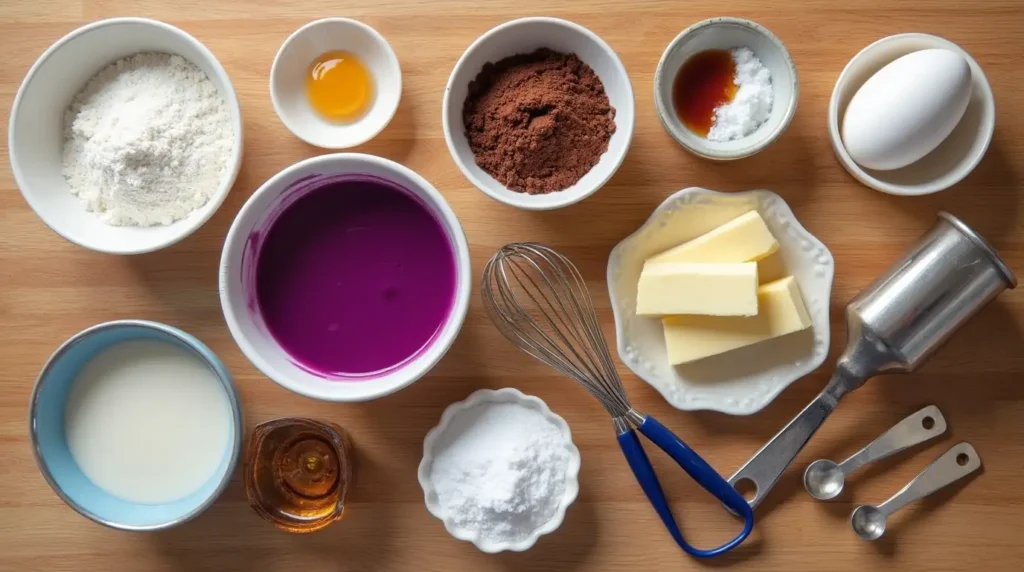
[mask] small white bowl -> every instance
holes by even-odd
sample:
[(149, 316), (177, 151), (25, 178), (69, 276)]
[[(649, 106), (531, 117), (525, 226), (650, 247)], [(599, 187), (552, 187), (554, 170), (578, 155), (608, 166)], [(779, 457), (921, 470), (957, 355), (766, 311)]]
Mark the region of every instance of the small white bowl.
[[(802, 227), (782, 197), (765, 190), (723, 193), (701, 188), (688, 188), (675, 193), (662, 203), (639, 229), (612, 249), (607, 268), (607, 281), (615, 321), (618, 352), (623, 363), (638, 376), (661, 393), (670, 404), (681, 410), (712, 410), (734, 415), (749, 415), (761, 410), (790, 384), (819, 367), (827, 357), (830, 341), (830, 300), (835, 262), (829, 250)], [(811, 329), (674, 367), (668, 362), (661, 319), (635, 315), (637, 283), (644, 261), (650, 256), (697, 237), (750, 210), (757, 210), (781, 246), (778, 252), (758, 265), (764, 283), (790, 274), (796, 279), (812, 323)]]
[[(620, 59), (611, 47), (593, 32), (570, 21), (547, 17), (530, 17), (510, 21), (491, 29), (469, 46), (453, 69), (445, 90), (442, 109), (442, 123), (446, 142), (453, 159), (466, 178), (485, 194), (502, 203), (528, 210), (551, 210), (574, 204), (593, 194), (609, 180), (624, 160), (632, 138), (635, 115), (633, 91), (628, 75)], [(574, 53), (596, 73), (603, 85), (615, 114), (616, 130), (609, 142), (608, 149), (593, 168), (575, 184), (563, 190), (544, 194), (531, 195), (510, 190), (478, 166), (466, 138), (462, 114), (469, 83), (476, 78), (484, 65), (517, 54), (531, 53), (542, 46), (563, 53)]]
[[(270, 74), (270, 93), (274, 109), (285, 126), (295, 135), (309, 144), (328, 149), (345, 149), (365, 143), (381, 132), (389, 123), (398, 109), (402, 87), (401, 71), (398, 59), (386, 39), (373, 28), (361, 22), (345, 18), (326, 18), (307, 23), (289, 36), (282, 45), (273, 62)], [(310, 66), (320, 55), (333, 50), (342, 50), (354, 53), (368, 69), (374, 84), (374, 96), (371, 106), (362, 117), (350, 123), (333, 122), (322, 117), (310, 106), (305, 88)]]
[[(234, 183), (240, 168), (243, 150), (242, 123), (238, 99), (228, 76), (219, 62), (205, 46), (183, 30), (162, 22), (141, 18), (113, 18), (92, 23), (72, 31), (49, 47), (31, 67), (15, 97), (9, 124), (9, 158), (15, 181), (29, 205), (48, 227), (71, 242), (95, 251), (113, 254), (136, 254), (150, 252), (169, 246), (185, 238), (205, 223), (221, 205)], [(112, 226), (103, 222), (97, 214), (86, 211), (83, 201), (71, 193), (62, 174), (64, 115), (74, 97), (97, 72), (118, 59), (140, 52), (162, 52), (180, 55), (204, 71), (227, 104), (234, 132), (233, 150), (224, 179), (206, 204), (186, 217), (169, 225), (146, 227)]]
[[(423, 457), (419, 465), (417, 476), (425, 497), (425, 502), (429, 512), (444, 523), (446, 530), (456, 539), (470, 542), (483, 552), (494, 553), (505, 551), (525, 551), (532, 547), (541, 536), (553, 532), (562, 524), (566, 510), (575, 500), (579, 491), (578, 477), (581, 464), (580, 452), (573, 443), (570, 428), (563, 418), (556, 414), (538, 397), (526, 395), (514, 388), (505, 388), (498, 390), (481, 389), (474, 392), (464, 400), (450, 405), (444, 411), (438, 424), (427, 433), (423, 447)], [(436, 448), (445, 437), (446, 432), (456, 418), (465, 411), (483, 403), (512, 403), (521, 405), (539, 412), (548, 420), (560, 429), (569, 455), (569, 460), (565, 480), (565, 491), (563, 499), (552, 518), (536, 530), (527, 538), (515, 543), (499, 543), (480, 537), (477, 531), (458, 528), (445, 513), (429, 478)]]
[[(319, 400), (345, 402), (367, 401), (388, 395), (409, 385), (430, 371), (445, 354), (459, 333), (467, 312), (471, 290), (471, 262), (465, 234), (456, 216), (442, 195), (424, 178), (408, 168), (387, 159), (365, 154), (340, 153), (313, 157), (291, 165), (272, 177), (253, 193), (237, 215), (228, 232), (221, 256), (219, 275), (220, 300), (229, 331), (245, 356), (267, 377), (289, 390)], [(390, 180), (406, 188), (427, 204), (442, 223), (452, 243), (457, 271), (455, 298), (446, 322), (427, 347), (399, 366), (368, 379), (340, 381), (324, 378), (297, 364), (274, 339), (264, 324), (255, 299), (255, 266), (258, 256), (258, 235), (272, 225), (280, 211), (299, 197), (289, 192), (293, 183), (313, 175), (327, 175), (341, 173), (367, 174)]]
[[(905, 33), (884, 38), (872, 43), (853, 57), (840, 74), (832, 93), (828, 110), (828, 128), (833, 148), (840, 163), (853, 177), (870, 188), (893, 195), (913, 196), (931, 194), (947, 189), (965, 178), (980, 162), (987, 150), (993, 136), (995, 125), (995, 105), (993, 93), (987, 78), (979, 65), (969, 54), (957, 45), (943, 38), (923, 33)], [(868, 79), (886, 65), (906, 54), (929, 48), (941, 48), (959, 53), (969, 63), (972, 73), (972, 91), (969, 103), (959, 123), (943, 143), (923, 158), (901, 169), (886, 171), (870, 170), (855, 164), (842, 143), (840, 122), (852, 97)]]
[[(769, 146), (786, 130), (796, 112), (798, 97), (797, 70), (789, 53), (779, 38), (759, 24), (742, 18), (718, 17), (699, 22), (682, 31), (666, 48), (656, 69), (654, 84), (654, 98), (660, 119), (668, 133), (682, 146), (696, 155), (713, 160), (734, 160), (750, 156)], [(675, 77), (682, 65), (692, 56), (700, 52), (713, 49), (729, 49), (736, 47), (748, 47), (770, 72), (774, 94), (773, 105), (769, 118), (749, 136), (726, 142), (714, 142), (694, 133), (680, 121), (674, 107), (672, 93)]]

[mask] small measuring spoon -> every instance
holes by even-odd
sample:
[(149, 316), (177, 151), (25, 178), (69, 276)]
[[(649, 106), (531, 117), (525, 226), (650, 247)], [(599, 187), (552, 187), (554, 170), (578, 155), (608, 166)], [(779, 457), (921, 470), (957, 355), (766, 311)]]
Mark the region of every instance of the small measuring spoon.
[(822, 459), (815, 461), (808, 466), (804, 474), (804, 486), (808, 493), (817, 500), (829, 500), (838, 496), (843, 490), (846, 475), (869, 463), (882, 459), (941, 435), (946, 431), (947, 425), (943, 416), (936, 406), (930, 405), (910, 415), (865, 447), (844, 461), (838, 464), (830, 460)]
[(876, 540), (885, 533), (887, 517), (908, 504), (921, 499), (945, 487), (975, 471), (981, 467), (981, 461), (975, 449), (969, 443), (963, 442), (954, 446), (925, 469), (906, 486), (886, 501), (877, 506), (861, 505), (852, 512), (850, 520), (851, 526), (856, 534), (866, 540)]

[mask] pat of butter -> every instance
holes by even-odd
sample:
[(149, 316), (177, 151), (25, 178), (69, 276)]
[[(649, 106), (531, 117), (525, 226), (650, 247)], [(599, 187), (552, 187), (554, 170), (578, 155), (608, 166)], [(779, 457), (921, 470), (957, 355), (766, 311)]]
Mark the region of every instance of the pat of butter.
[(757, 211), (750, 211), (701, 236), (649, 258), (647, 263), (674, 262), (693, 262), (728, 263), (758, 261), (774, 253), (780, 246)]
[(722, 264), (669, 262), (668, 263), (648, 264), (643, 268), (638, 284), (636, 311), (638, 315), (651, 315), (696, 314), (722, 316), (751, 316), (758, 313), (758, 284), (757, 263), (751, 262)]
[(758, 290), (759, 314), (749, 317), (701, 316), (670, 316), (662, 318), (669, 361), (674, 365), (686, 363), (754, 344), (769, 339), (800, 331), (810, 327), (811, 323), (795, 279), (790, 276), (761, 286)]

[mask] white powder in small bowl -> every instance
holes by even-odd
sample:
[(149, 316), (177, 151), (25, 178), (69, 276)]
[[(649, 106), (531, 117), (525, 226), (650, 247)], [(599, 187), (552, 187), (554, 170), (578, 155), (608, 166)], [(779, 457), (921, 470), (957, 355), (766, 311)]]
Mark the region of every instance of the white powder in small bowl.
[(714, 121), (707, 137), (708, 141), (725, 142), (741, 138), (749, 135), (768, 119), (772, 110), (774, 93), (772, 85), (770, 72), (748, 47), (738, 47), (730, 50), (736, 66), (734, 81), (738, 89), (732, 101), (716, 108)]
[(457, 528), (479, 532), (482, 539), (498, 543), (514, 543), (524, 540), (555, 516), (565, 497), (567, 473), (570, 461), (570, 444), (559, 428), (539, 411), (516, 403), (484, 403), (458, 413), (436, 443), (435, 454), (429, 473), (429, 480), (435, 491), (445, 515)]

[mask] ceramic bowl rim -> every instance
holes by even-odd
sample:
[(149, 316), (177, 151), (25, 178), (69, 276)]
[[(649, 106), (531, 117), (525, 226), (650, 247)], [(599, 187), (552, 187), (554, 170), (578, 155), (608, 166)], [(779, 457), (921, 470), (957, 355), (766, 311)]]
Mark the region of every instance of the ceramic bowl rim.
[(779, 384), (775, 390), (764, 395), (763, 402), (753, 409), (741, 409), (725, 406), (718, 407), (702, 406), (682, 408), (670, 401), (664, 392), (655, 384), (650, 381), (645, 373), (633, 367), (632, 363), (622, 358), (625, 353), (623, 343), (623, 330), (625, 318), (620, 312), (619, 304), (615, 301), (616, 281), (612, 279), (613, 261), (617, 256), (621, 259), (620, 250), (632, 241), (663, 212), (669, 209), (679, 198), (688, 194), (734, 197), (765, 195), (775, 197), (788, 212), (790, 223), (827, 255), (829, 271), (825, 277), (828, 287), (827, 307), (823, 314), (827, 325), (820, 333), (826, 349), (831, 345), (831, 328), (832, 322), (830, 310), (835, 274), (835, 261), (834, 256), (825, 244), (802, 225), (782, 196), (767, 189), (753, 189), (745, 191), (720, 191), (694, 186), (681, 189), (673, 193), (658, 205), (637, 229), (616, 244), (609, 255), (605, 278), (610, 299), (616, 336), (616, 349), (621, 361), (632, 373), (657, 392), (673, 408), (683, 411), (712, 411), (735, 416), (748, 416), (759, 412), (769, 405), (786, 389), (798, 380), (818, 369), (828, 358), (827, 351), (803, 373), (784, 383)]
[[(340, 152), (309, 157), (287, 166), (266, 180), (247, 200), (235, 216), (224, 241), (218, 265), (218, 288), (222, 312), (232, 338), (249, 362), (276, 384), (299, 395), (326, 402), (361, 402), (379, 399), (408, 387), (429, 373), (441, 360), (459, 336), (465, 321), (472, 292), (472, 262), (467, 239), (460, 221), (443, 194), (424, 177), (410, 168), (386, 158), (362, 153)], [(230, 252), (247, 240), (239, 226), (241, 218), (250, 211), (258, 198), (281, 186), (292, 174), (309, 166), (323, 164), (327, 173), (342, 173), (355, 171), (332, 171), (325, 167), (340, 160), (375, 165), (393, 173), (398, 173), (414, 182), (416, 187), (432, 198), (435, 204), (428, 204), (427, 208), (436, 216), (450, 236), (455, 264), (459, 274), (450, 313), (442, 325), (451, 327), (448, 334), (438, 333), (429, 344), (440, 349), (435, 357), (414, 369), (410, 367), (418, 358), (400, 365), (391, 373), (402, 373), (404, 378), (401, 382), (356, 396), (341, 396), (315, 389), (335, 385), (340, 382), (324, 379), (314, 385), (294, 382), (289, 376), (276, 374), (250, 344), (248, 335), (241, 327), (232, 307), (230, 291), (223, 283), (228, 277), (227, 263)], [(374, 381), (353, 382), (366, 386)]]
[[(431, 515), (442, 521), (447, 532), (456, 539), (470, 542), (483, 552), (492, 554), (504, 551), (522, 552), (532, 547), (541, 537), (558, 529), (564, 520), (565, 513), (578, 497), (579, 489), (579, 473), (581, 466), (581, 454), (572, 439), (571, 429), (566, 421), (556, 413), (540, 398), (510, 387), (499, 389), (478, 389), (462, 400), (449, 404), (443, 412), (439, 421), (425, 436), (422, 449), (423, 455), (417, 469), (417, 479), (424, 495), (424, 502)], [(558, 427), (564, 438), (570, 456), (565, 477), (566, 489), (563, 498), (554, 515), (522, 541), (503, 543), (481, 539), (478, 533), (457, 528), (437, 504), (430, 502), (429, 497), (434, 488), (430, 483), (429, 472), (433, 462), (436, 442), (459, 414), (483, 403), (509, 403), (532, 404), (531, 409), (538, 411), (548, 420)]]
[[(763, 150), (773, 143), (786, 131), (795, 115), (799, 98), (799, 78), (797, 68), (787, 48), (778, 36), (762, 25), (748, 19), (736, 17), (713, 17), (698, 22), (686, 28), (672, 39), (663, 52), (656, 68), (653, 86), (655, 105), (659, 119), (664, 128), (679, 145), (699, 157), (717, 161), (737, 160), (751, 156)], [(754, 143), (741, 149), (717, 151), (706, 147), (693, 146), (677, 132), (675, 127), (668, 118), (674, 114), (672, 105), (664, 100), (659, 88), (666, 81), (673, 81), (674, 75), (669, 77), (665, 68), (670, 55), (685, 42), (690, 40), (695, 33), (705, 28), (721, 27), (722, 26), (736, 26), (751, 29), (767, 38), (769, 42), (778, 49), (792, 75), (792, 89), (791, 96), (781, 122), (777, 127)]]
[[(203, 43), (186, 31), (171, 24), (155, 19), (140, 17), (115, 17), (88, 23), (69, 32), (51, 44), (34, 62), (22, 81), (14, 98), (8, 123), (8, 158), (15, 183), (24, 199), (39, 219), (52, 231), (70, 242), (86, 249), (107, 254), (120, 255), (146, 254), (171, 246), (187, 238), (212, 218), (226, 199), (238, 177), (244, 152), (244, 143), (242, 113), (237, 93), (229, 76), (218, 59)], [(179, 232), (162, 242), (143, 248), (107, 248), (74, 239), (63, 232), (44, 214), (27, 188), (30, 184), (20, 170), (16, 147), (14, 143), (16, 118), (20, 114), (22, 100), (26, 90), (41, 68), (60, 50), (79, 37), (102, 28), (122, 25), (123, 24), (138, 24), (156, 27), (167, 31), (192, 45), (202, 56), (226, 88), (224, 100), (229, 111), (234, 132), (232, 153), (226, 167), (226, 175), (208, 201), (201, 209), (208, 209), (208, 213), (181, 227)]]
[[(178, 328), (159, 322), (137, 319), (120, 319), (93, 325), (78, 332), (66, 340), (48, 357), (34, 383), (29, 404), (29, 430), (30, 442), (37, 467), (49, 486), (65, 503), (79, 514), (97, 523), (118, 530), (145, 532), (169, 529), (194, 519), (212, 505), (229, 485), (240, 458), (244, 431), (240, 402), (229, 372), (218, 356), (200, 340)], [(168, 335), (185, 345), (216, 374), (226, 392), (232, 411), (232, 422), (234, 433), (227, 467), (218, 484), (208, 497), (190, 511), (166, 522), (149, 525), (129, 525), (102, 518), (86, 509), (64, 492), (52, 474), (42, 452), (37, 433), (37, 409), (39, 393), (55, 365), (69, 350), (91, 336), (109, 330), (119, 329), (125, 327), (142, 328)]]
[[(957, 44), (945, 38), (931, 34), (919, 32), (909, 32), (887, 36), (876, 40), (859, 51), (846, 64), (835, 82), (829, 101), (827, 112), (828, 135), (836, 158), (846, 171), (858, 181), (871, 189), (895, 196), (923, 196), (938, 193), (953, 187), (969, 175), (984, 158), (994, 136), (996, 113), (996, 105), (993, 91), (987, 76), (981, 66), (967, 51)], [(854, 162), (843, 145), (839, 128), (838, 105), (838, 96), (840, 88), (848, 81), (853, 65), (868, 56), (871, 52), (888, 43), (906, 39), (916, 39), (933, 43), (931, 47), (948, 49), (962, 55), (971, 65), (972, 74), (977, 72), (982, 86), (981, 98), (985, 107), (991, 108), (993, 120), (988, 124), (984, 135), (986, 142), (967, 165), (963, 166), (959, 174), (954, 176), (947, 182), (931, 184), (918, 191), (908, 191), (906, 186), (889, 183), (873, 176)]]
[[(306, 143), (318, 148), (334, 150), (348, 149), (367, 143), (381, 133), (392, 121), (400, 105), (402, 89), (402, 75), (400, 63), (393, 48), (383, 35), (370, 25), (355, 19), (343, 17), (326, 17), (307, 22), (289, 35), (280, 46), (273, 59), (268, 79), (270, 98), (275, 112), (282, 124), (295, 136)], [(294, 126), (282, 108), (276, 84), (281, 58), (285, 51), (293, 42), (313, 28), (325, 25), (343, 25), (352, 26), (365, 32), (381, 47), (389, 66), (393, 66), (397, 80), (397, 90), (399, 95), (393, 107), (389, 110), (386, 118), (378, 127), (365, 129), (363, 135), (344, 145), (326, 145), (321, 142), (314, 142)]]
[[(634, 132), (636, 115), (635, 94), (630, 77), (621, 59), (611, 46), (593, 31), (570, 20), (545, 16), (535, 16), (512, 19), (492, 27), (472, 42), (459, 57), (447, 80), (442, 100), (442, 128), (449, 153), (462, 174), (475, 188), (496, 201), (519, 209), (533, 211), (555, 210), (575, 204), (593, 195), (611, 180), (623, 163), (631, 145)], [(530, 200), (531, 194), (517, 193), (514, 197), (494, 193), (471, 173), (459, 156), (452, 133), (453, 121), (462, 122), (449, 116), (449, 109), (452, 89), (458, 76), (466, 72), (468, 57), (479, 48), (481, 44), (512, 28), (540, 23), (554, 24), (571, 30), (585, 37), (609, 57), (615, 70), (615, 75), (621, 78), (628, 92), (629, 112), (627, 116), (629, 129), (621, 152), (617, 156), (609, 157), (609, 171), (605, 177), (579, 196), (567, 198), (545, 205), (539, 205)], [(620, 118), (621, 109), (616, 108), (616, 120)], [(609, 154), (607, 150), (598, 164)], [(623, 126), (616, 121), (616, 130)]]

